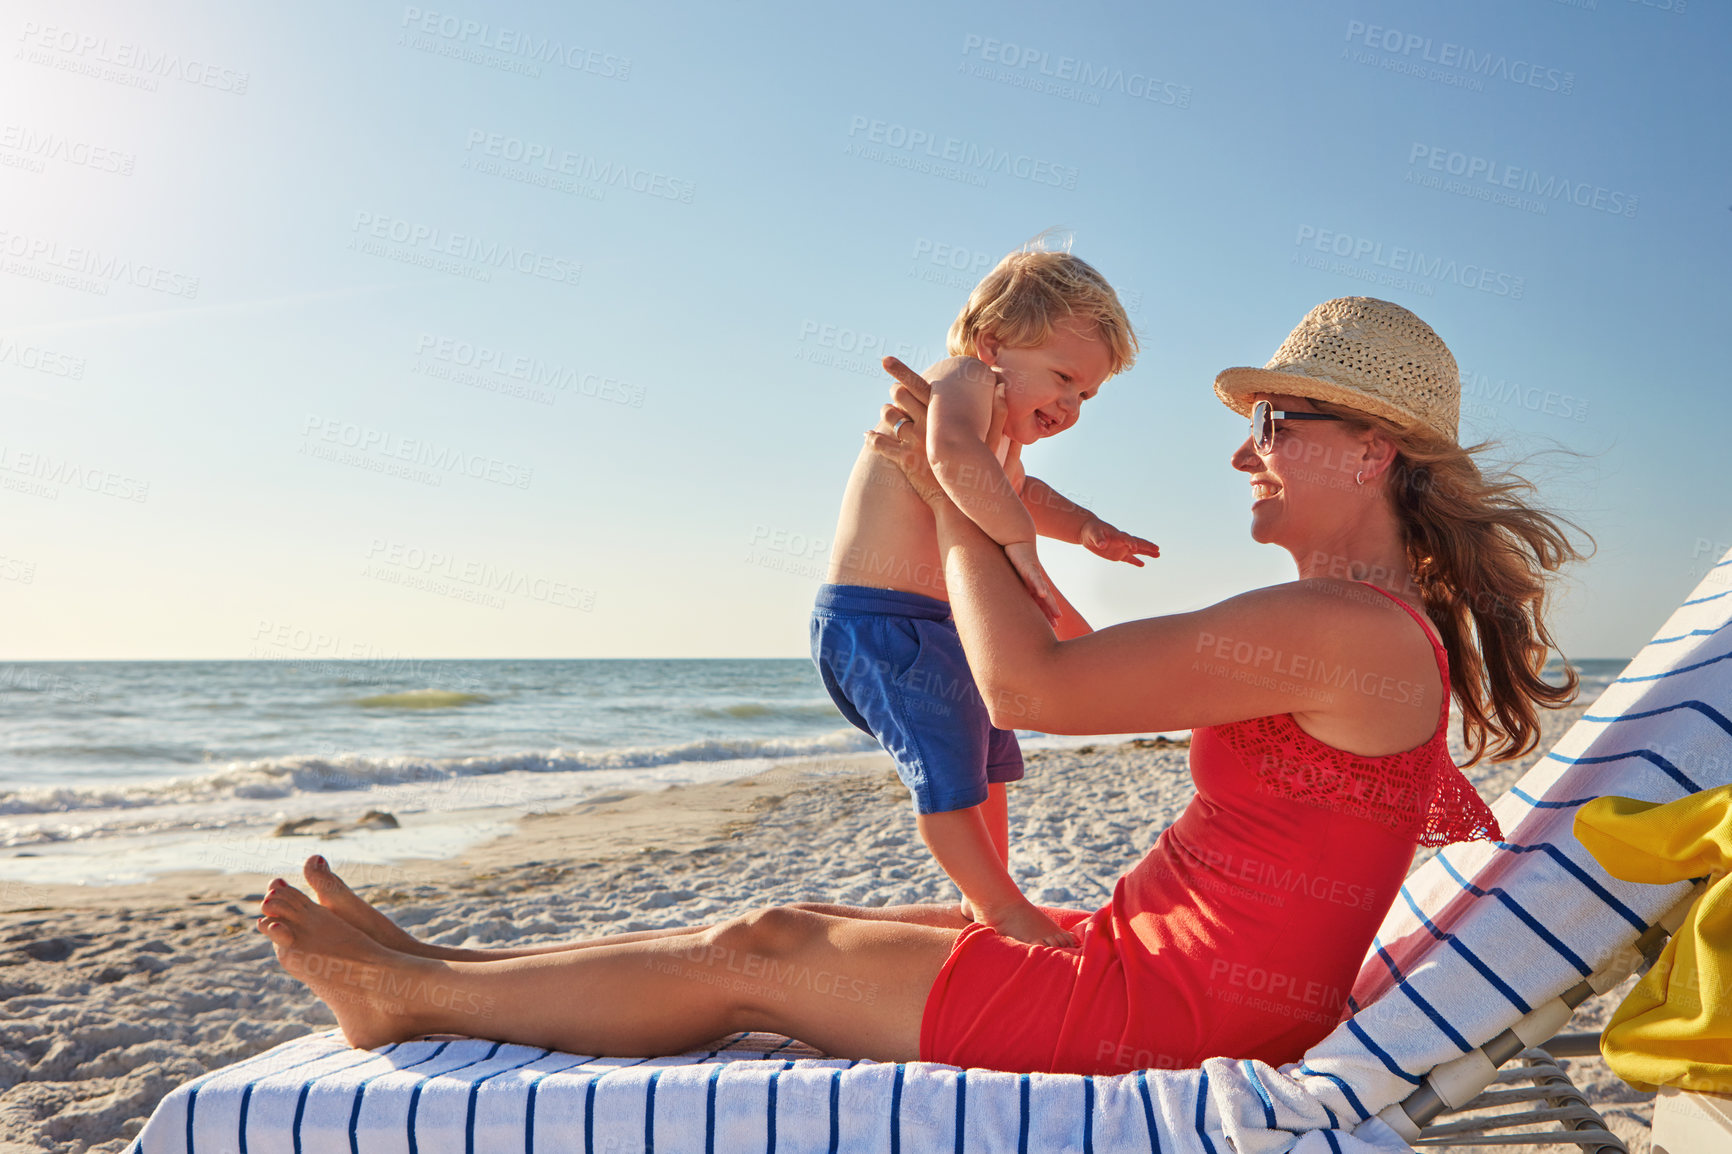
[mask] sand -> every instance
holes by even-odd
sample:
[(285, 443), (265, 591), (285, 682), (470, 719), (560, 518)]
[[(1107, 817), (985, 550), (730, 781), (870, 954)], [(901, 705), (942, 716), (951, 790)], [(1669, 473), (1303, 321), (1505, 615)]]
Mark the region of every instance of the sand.
[[(952, 899), (951, 887), (919, 842), (904, 792), (881, 754), (790, 763), (747, 779), (597, 799), (564, 812), (524, 817), (516, 832), (448, 860), (345, 869), (341, 838), (307, 840), (397, 920), (419, 936), (447, 946), (539, 942), (714, 921), (765, 904), (817, 899), (871, 905)], [(122, 1150), (163, 1094), (187, 1079), (334, 1022), (324, 1007), (279, 971), (253, 922), (265, 875), (187, 874), (125, 888), (0, 886), (0, 1154), (28, 1151), (109, 1152)], [(1138, 859), (1191, 797), (1184, 749), (1126, 743), (1030, 753), (1028, 780), (1012, 788), (1013, 873), (1036, 902), (1087, 909), (1103, 903), (1116, 874)], [(1571, 1060), (1572, 1073), (1636, 1154), (1645, 1154), (1652, 1098), (1626, 1088), (1597, 1061)], [(1473, 772), (1483, 795), (1495, 798), (1537, 757)], [(1571, 1030), (1596, 1029), (1617, 1002), (1608, 996), (1583, 1008)], [(1547, 717), (1546, 750), (1580, 710)]]

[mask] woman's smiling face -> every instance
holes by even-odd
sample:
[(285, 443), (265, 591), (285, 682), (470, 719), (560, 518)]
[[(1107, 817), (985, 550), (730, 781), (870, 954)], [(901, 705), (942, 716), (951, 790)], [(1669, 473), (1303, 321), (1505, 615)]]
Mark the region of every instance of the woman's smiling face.
[[(1341, 494), (1360, 487), (1355, 474), (1364, 463), (1365, 433), (1339, 421), (1276, 421), (1274, 441), (1267, 454), (1259, 453), (1250, 436), (1232, 453), (1232, 467), (1249, 475), (1252, 494), (1252, 538), (1261, 543), (1296, 540), (1296, 536), (1326, 530), (1338, 520)], [(1256, 393), (1249, 398), (1252, 403), (1267, 399), (1277, 411), (1318, 412), (1312, 401), (1295, 395)]]

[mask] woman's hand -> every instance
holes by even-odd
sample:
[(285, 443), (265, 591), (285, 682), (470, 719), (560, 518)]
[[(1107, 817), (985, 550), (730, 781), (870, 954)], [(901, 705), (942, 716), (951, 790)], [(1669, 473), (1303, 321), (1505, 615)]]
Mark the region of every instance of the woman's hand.
[(931, 386), (923, 377), (895, 358), (886, 356), (881, 364), (897, 381), (892, 387), (892, 403), (882, 406), (880, 423), (865, 435), (872, 450), (899, 468), (918, 496), (930, 506), (948, 499), (931, 468), (925, 446), (927, 413), (931, 395)]
[(1052, 586), (1039, 560), (1035, 542), (1013, 542), (1003, 547), (1007, 558), (1022, 580), (1026, 589), (1039, 606), (1049, 623), (1056, 625), (1062, 616), (1062, 610), (1052, 592)]
[[(931, 506), (948, 499), (932, 470), (926, 451), (926, 425), (932, 387), (922, 376), (894, 357), (885, 357), (881, 364), (896, 380), (891, 390), (892, 402), (882, 407), (880, 424), (866, 433), (867, 442), (875, 452), (897, 466), (920, 498)], [(986, 443), (995, 445), (1001, 435), (1008, 410), (1001, 384), (996, 395)]]
[(864, 435), (874, 453), (888, 460), (900, 470), (915, 493), (931, 507), (948, 499), (931, 468), (925, 449), (925, 428), (926, 406), (910, 401), (913, 413), (892, 403), (882, 406), (880, 423)]
[(885, 356), (880, 365), (896, 380), (891, 389), (892, 403), (906, 412), (912, 413), (917, 410), (923, 422), (927, 408), (931, 401), (932, 386), (919, 374), (894, 357)]

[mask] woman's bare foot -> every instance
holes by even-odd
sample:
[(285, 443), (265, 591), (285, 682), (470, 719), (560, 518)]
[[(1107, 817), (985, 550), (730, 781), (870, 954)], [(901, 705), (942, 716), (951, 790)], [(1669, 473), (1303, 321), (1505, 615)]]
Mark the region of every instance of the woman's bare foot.
[(270, 939), (283, 969), (305, 984), (332, 1010), (346, 1039), (355, 1047), (370, 1048), (435, 1031), (449, 1024), (438, 1011), (473, 1000), (455, 992), (448, 967), (393, 951), (278, 878), (262, 903), (258, 928)]
[(312, 855), (304, 862), (303, 875), (319, 904), (390, 950), (434, 959), (444, 955), (440, 948), (419, 941), (358, 895), (331, 869), (328, 862), (321, 855)]

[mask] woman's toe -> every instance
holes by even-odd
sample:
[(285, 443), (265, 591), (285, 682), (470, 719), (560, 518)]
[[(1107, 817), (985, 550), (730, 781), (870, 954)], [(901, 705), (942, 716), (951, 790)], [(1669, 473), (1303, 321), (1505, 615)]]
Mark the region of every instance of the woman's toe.
[(307, 860), (303, 870), (304, 877), (317, 896), (322, 899), (335, 899), (345, 896), (350, 892), (348, 886), (331, 870), (327, 861), (320, 856), (315, 855)]

